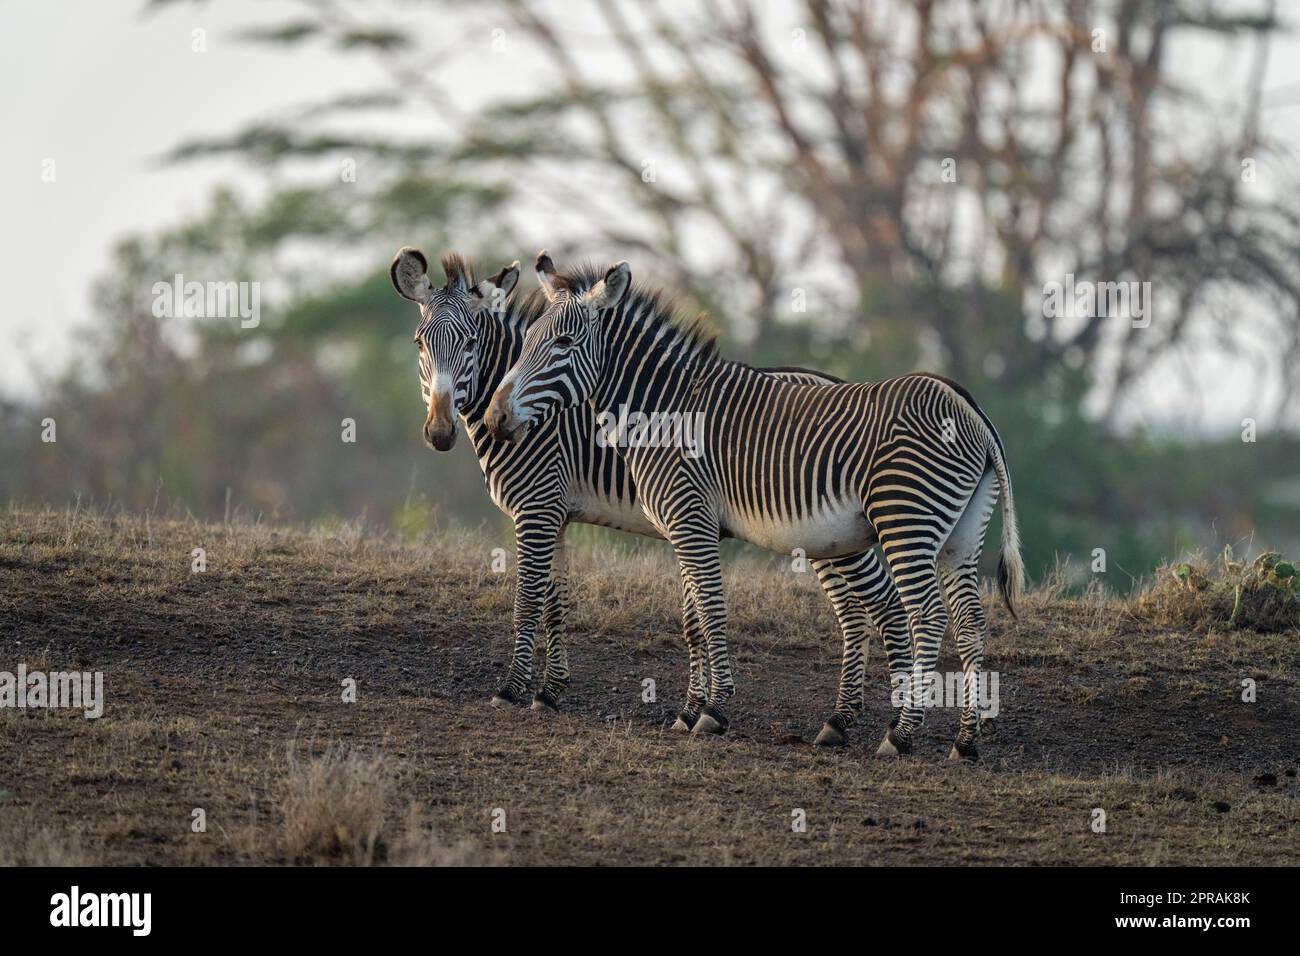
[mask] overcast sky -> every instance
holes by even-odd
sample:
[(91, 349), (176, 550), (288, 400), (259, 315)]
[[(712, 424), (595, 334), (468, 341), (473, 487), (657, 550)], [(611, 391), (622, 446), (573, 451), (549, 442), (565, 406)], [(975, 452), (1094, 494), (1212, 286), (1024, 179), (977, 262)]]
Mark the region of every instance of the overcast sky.
[[(181, 4), (146, 15), (139, 0), (0, 0), (0, 113), (4, 127), (0, 164), (0, 274), (7, 305), (0, 313), (0, 395), (22, 394), (32, 389), (31, 365), (51, 372), (65, 366), (77, 344), (72, 332), (91, 316), (90, 285), (109, 266), (112, 242), (121, 236), (177, 222), (202, 210), (213, 185), (223, 181), (251, 187), (257, 179), (235, 163), (215, 161), (164, 168), (155, 159), (184, 138), (228, 132), (253, 119), (342, 92), (373, 87), (383, 81), (379, 68), (362, 57), (339, 58), (308, 45), (289, 52), (239, 43), (229, 34), (252, 24), (277, 22), (300, 9), (294, 2), (229, 0), (214, 4)], [(1237, 427), (1242, 415), (1257, 414), (1269, 391), (1248, 363), (1229, 363), (1208, 352), (1199, 358), (1197, 379), (1214, 385), (1190, 390), (1171, 374), (1152, 377), (1134, 420), (1199, 424), (1218, 430)], [(1278, 37), (1268, 66), (1266, 120), (1274, 130), (1300, 127), (1300, 37)], [(1222, 55), (1183, 48), (1172, 66), (1178, 75), (1198, 84), (1215, 84), (1223, 77)], [(207, 52), (196, 54), (190, 47), (195, 28), (206, 29)], [(41, 181), (47, 159), (54, 162), (55, 182)]]
[[(162, 168), (156, 158), (188, 136), (228, 133), (251, 119), (337, 91), (378, 83), (380, 74), (357, 57), (341, 72), (338, 59), (308, 46), (287, 53), (236, 42), (229, 34), (253, 23), (274, 22), (301, 8), (291, 3), (226, 0), (218, 4), (180, 4), (145, 16), (141, 0), (3, 0), (0, 4), (0, 113), (5, 124), (0, 164), (0, 266), (8, 306), (0, 315), (0, 393), (12, 394), (30, 387), (29, 365), (60, 369), (76, 346), (70, 332), (88, 319), (90, 284), (109, 266), (112, 243), (123, 235), (177, 222), (204, 209), (212, 185), (252, 178), (236, 163), (213, 161)], [(206, 53), (192, 52), (192, 30), (206, 30)], [(55, 183), (42, 182), (43, 162), (54, 159)]]

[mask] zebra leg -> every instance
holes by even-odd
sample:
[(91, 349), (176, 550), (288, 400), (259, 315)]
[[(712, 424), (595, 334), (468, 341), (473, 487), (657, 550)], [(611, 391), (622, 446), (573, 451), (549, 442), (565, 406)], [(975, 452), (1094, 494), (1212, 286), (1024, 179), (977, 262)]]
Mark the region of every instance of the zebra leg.
[(565, 551), (563, 542), (564, 528), (558, 534), (552, 564), (551, 573), (542, 610), (542, 627), (545, 634), (546, 666), (541, 683), (530, 709), (554, 711), (558, 709), (559, 698), (570, 683), (570, 673), (565, 642), (565, 627), (567, 618), (569, 594)]
[(682, 574), (682, 600), (683, 632), (688, 651), (690, 674), (686, 703), (672, 726), (673, 731), (690, 732), (698, 719), (701, 711), (707, 703), (708, 680), (703, 642), (703, 634), (693, 594)]
[(867, 616), (854, 583), (858, 565), (864, 558), (879, 568), (873, 554), (865, 551), (864, 555), (838, 561), (815, 561), (814, 566), (824, 592), (830, 601), (840, 626), (843, 640), (843, 651), (840, 681), (835, 708), (815, 740), (816, 746), (844, 746), (848, 744), (847, 731), (856, 721), (865, 691), (865, 646), (867, 634)]
[(559, 531), (565, 521), (562, 513), (530, 512), (516, 517), (516, 547), (518, 562), (514, 612), (515, 643), (513, 657), (505, 680), (489, 702), (496, 707), (522, 703), (532, 681), (535, 637), (541, 615), (542, 605), (550, 578), (552, 562)]
[[(817, 563), (819, 578), (836, 611), (844, 636), (845, 645), (840, 687), (835, 710), (827, 720), (816, 741), (818, 745), (840, 745), (847, 742), (845, 732), (855, 721), (866, 698), (865, 675), (865, 618), (880, 632), (885, 649), (892, 686), (910, 681), (912, 654), (907, 619), (891, 579), (872, 550), (855, 556)], [(840, 587), (848, 591), (847, 607), (842, 613), (839, 600), (833, 590)], [(892, 723), (897, 724), (902, 714), (902, 707)]]
[(707, 656), (709, 681), (706, 701), (692, 729), (693, 734), (724, 734), (729, 722), (722, 707), (735, 693), (726, 640), (726, 611), (718, 549), (718, 531), (716, 523), (705, 525), (697, 521), (688, 529), (673, 532), (670, 539), (694, 604)]
[(974, 761), (978, 759), (978, 751), (975, 743), (979, 725), (979, 682), (983, 656), (984, 639), (987, 628), (985, 613), (978, 591), (978, 576), (974, 566), (954, 570), (945, 576), (944, 584), (951, 610), (957, 650), (963, 670), (963, 695), (959, 732), (949, 756), (950, 761)]
[(937, 543), (917, 534), (917, 525), (909, 522), (910, 526), (893, 535), (882, 534), (882, 546), (907, 617), (913, 652), (912, 674), (904, 695), (904, 708), (896, 724), (889, 729), (877, 751), (877, 756), (896, 756), (910, 752), (913, 735), (924, 719), (923, 696), (932, 679), (947, 621), (947, 616), (936, 568)]
[[(896, 693), (901, 693), (900, 702), (895, 705), (896, 712), (890, 723), (891, 728), (898, 726), (908, 712), (913, 661), (913, 649), (907, 614), (899, 598), (897, 590), (886, 574), (888, 586), (880, 595), (877, 603), (868, 605), (868, 611), (875, 627), (881, 635), (885, 649), (891, 689), (891, 702)], [(918, 722), (920, 718), (919, 711), (915, 716)]]
[(939, 554), (938, 561), (951, 614), (956, 646), (963, 670), (963, 696), (959, 732), (949, 756), (950, 761), (974, 761), (979, 758), (975, 743), (979, 727), (979, 683), (987, 625), (986, 615), (979, 593), (978, 570), (985, 532), (997, 499), (998, 489), (992, 469), (983, 475), (974, 495)]

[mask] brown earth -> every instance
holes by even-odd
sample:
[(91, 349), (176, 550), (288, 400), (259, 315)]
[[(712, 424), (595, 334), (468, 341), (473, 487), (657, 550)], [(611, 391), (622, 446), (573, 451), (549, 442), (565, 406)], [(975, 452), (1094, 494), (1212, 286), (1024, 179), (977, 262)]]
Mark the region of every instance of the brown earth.
[[(1026, 597), (1020, 622), (993, 606), (986, 666), (1000, 673), (1000, 714), (976, 767), (944, 763), (957, 721), (951, 709), (931, 712), (913, 757), (887, 763), (871, 756), (889, 716), (889, 689), (878, 641), (872, 648), (868, 711), (845, 751), (812, 748), (839, 675), (834, 622), (811, 574), (793, 574), (779, 559), (728, 564), (731, 642), (739, 686), (726, 739), (685, 739), (667, 730), (685, 682), (674, 579), (663, 544), (639, 551), (576, 548), (570, 654), (575, 679), (558, 716), (486, 705), (508, 659), (512, 574), (491, 573), (492, 549), (509, 543), (452, 533), (406, 544), (347, 525), (325, 534), (93, 514), (0, 514), (0, 670), (103, 671), (106, 706), (96, 721), (70, 711), (0, 709), (0, 862), (143, 864), (309, 863), (718, 864), (1295, 864), (1300, 861), (1300, 635), (1167, 627), (1130, 601), (1041, 590)], [(190, 570), (195, 547), (206, 549), (207, 571)], [(342, 701), (346, 678), (357, 681), (357, 702)], [(1256, 681), (1257, 701), (1241, 701), (1245, 679)], [(657, 701), (642, 702), (645, 679), (655, 680)], [(1105, 833), (1093, 832), (1096, 809), (1105, 811)], [(206, 831), (191, 828), (196, 807), (204, 812)]]

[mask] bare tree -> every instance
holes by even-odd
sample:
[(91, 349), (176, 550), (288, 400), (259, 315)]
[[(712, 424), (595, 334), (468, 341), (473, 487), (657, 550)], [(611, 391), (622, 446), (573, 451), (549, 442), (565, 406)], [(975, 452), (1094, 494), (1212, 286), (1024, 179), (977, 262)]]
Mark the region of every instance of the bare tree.
[[(320, 0), (306, 18), (252, 35), (281, 42), (324, 40), (345, 49), (378, 50), (394, 81), (380, 98), (333, 104), (253, 136), (186, 146), (181, 155), (232, 147), (249, 153), (270, 142), (277, 157), (330, 148), (313, 124), (376, 104), (436, 113), (447, 134), (398, 147), (372, 135), (348, 140), (391, 164), (416, 164), (516, 186), (511, 205), (519, 222), (556, 221), (573, 250), (632, 251), (745, 335), (801, 318), (791, 307), (796, 289), (812, 300), (809, 312), (843, 327), (885, 327), (910, 350), (964, 378), (985, 373), (1013, 385), (1037, 380), (1063, 363), (1086, 368), (1112, 410), (1156, 362), (1205, 334), (1227, 351), (1244, 347), (1239, 328), (1215, 303), (1250, 302), (1292, 380), (1300, 378), (1300, 210), (1278, 186), (1290, 155), (1260, 123), (1261, 81), (1270, 36), (1279, 26), (1271, 0), (1252, 13), (1228, 13), (1212, 2), (1064, 0), (810, 0), (789, 6), (749, 0), (596, 0), (580, 8), (506, 0), (439, 15), (432, 42), (419, 29), (379, 28), (356, 7)], [(1151, 282), (1157, 319), (1145, 328), (1106, 313), (1061, 317), (1042, 309), (1044, 284), (1070, 273), (1082, 280)], [(1253, 61), (1239, 91), (1220, 90), (1232, 112), (1174, 83), (1168, 61), (1178, 40), (1209, 36)], [(513, 49), (496, 61), (505, 72), (526, 60), (537, 69), (518, 92), (478, 109), (466, 109), (452, 93), (456, 49), (482, 51), (503, 35)], [(1269, 171), (1271, 191), (1250, 179)]]

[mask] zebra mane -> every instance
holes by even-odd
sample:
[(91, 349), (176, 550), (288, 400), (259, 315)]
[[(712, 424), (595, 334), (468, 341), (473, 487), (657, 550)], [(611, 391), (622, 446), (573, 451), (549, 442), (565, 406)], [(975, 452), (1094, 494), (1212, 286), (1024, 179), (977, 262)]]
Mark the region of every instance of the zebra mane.
[[(719, 332), (706, 311), (694, 315), (683, 309), (674, 296), (634, 280), (623, 301), (624, 314), (644, 328), (667, 326), (674, 330), (696, 354), (715, 354)], [(604, 278), (609, 266), (597, 266), (592, 260), (586, 260), (551, 276), (552, 284), (557, 288), (567, 289), (573, 296), (587, 291)], [(527, 322), (531, 323), (545, 309), (546, 301), (540, 290), (535, 290), (521, 307)], [(540, 305), (533, 302), (534, 297), (540, 300)]]
[[(450, 290), (455, 284), (458, 276), (464, 277), (466, 288), (473, 290), (476, 284), (474, 264), (471, 260), (459, 253), (453, 252), (442, 256), (440, 261), (446, 278), (444, 289)], [(539, 291), (526, 296), (516, 288), (512, 293), (504, 314), (514, 322), (521, 322), (524, 328), (539, 315), (545, 304), (544, 300), (539, 304), (532, 303), (533, 297), (541, 298)], [(489, 278), (498, 285), (510, 266), (506, 266)]]
[(456, 284), (458, 277), (463, 279), (466, 288), (473, 288), (475, 283), (472, 263), (460, 254), (455, 252), (444, 255), (441, 259), (441, 265), (446, 277), (445, 289), (449, 289)]
[(542, 291), (538, 289), (534, 289), (527, 293), (520, 293), (515, 296), (513, 313), (524, 329), (532, 325), (544, 312), (549, 303)]

